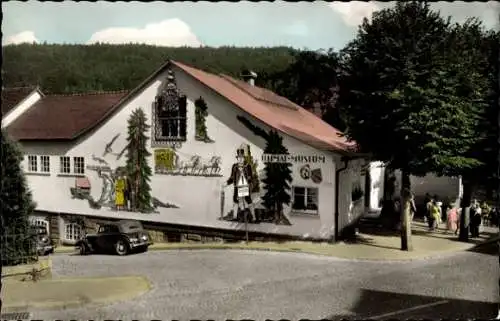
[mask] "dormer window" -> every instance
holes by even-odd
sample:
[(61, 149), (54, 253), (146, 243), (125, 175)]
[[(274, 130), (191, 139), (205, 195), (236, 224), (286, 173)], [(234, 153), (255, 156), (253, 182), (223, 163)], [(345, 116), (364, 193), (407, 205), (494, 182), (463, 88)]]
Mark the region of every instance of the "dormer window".
[(173, 72), (169, 69), (167, 76), (166, 82), (159, 94), (155, 97), (155, 101), (153, 105), (153, 114), (154, 120), (153, 137), (155, 141), (159, 143), (163, 142), (180, 141), (185, 141), (187, 134), (186, 122), (187, 122), (186, 112), (187, 102), (186, 96), (181, 95), (178, 90)]

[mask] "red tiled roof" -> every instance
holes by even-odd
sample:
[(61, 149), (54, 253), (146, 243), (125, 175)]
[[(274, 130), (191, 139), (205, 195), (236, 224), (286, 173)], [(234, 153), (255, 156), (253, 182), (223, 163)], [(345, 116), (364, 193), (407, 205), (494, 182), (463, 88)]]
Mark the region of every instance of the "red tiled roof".
[(126, 96), (127, 92), (123, 91), (119, 92), (106, 92), (83, 94), (57, 95), (46, 96), (41, 99), (31, 108), (23, 114), (10, 125), (7, 130), (12, 137), (19, 140), (55, 140), (59, 139), (64, 140), (76, 138), (79, 134), (101, 122), (110, 111), (122, 98)]
[(172, 61), (172, 63), (205, 85), (226, 98), (249, 114), (270, 126), (284, 133), (319, 149), (346, 152), (353, 152), (356, 145), (355, 142), (349, 141), (343, 136), (341, 132), (328, 124), (315, 115), (285, 98), (278, 95), (268, 90), (248, 84), (225, 75), (217, 75), (208, 73), (183, 64), (178, 62)]
[(9, 112), (31, 94), (37, 87), (16, 87), (14, 88), (3, 88), (1, 94), (1, 111), (2, 115), (6, 115)]
[(136, 88), (131, 91), (46, 96), (41, 99), (31, 108), (12, 123), (7, 129), (12, 137), (19, 140), (68, 140), (73, 139), (97, 126), (113, 113), (123, 102), (130, 98), (172, 63), (179, 68), (205, 85), (224, 97), (249, 114), (270, 126), (284, 133), (319, 149), (350, 153), (357, 144), (348, 141), (339, 131), (326, 123), (318, 117), (287, 99), (270, 91), (224, 75), (211, 74), (175, 61), (168, 61)]

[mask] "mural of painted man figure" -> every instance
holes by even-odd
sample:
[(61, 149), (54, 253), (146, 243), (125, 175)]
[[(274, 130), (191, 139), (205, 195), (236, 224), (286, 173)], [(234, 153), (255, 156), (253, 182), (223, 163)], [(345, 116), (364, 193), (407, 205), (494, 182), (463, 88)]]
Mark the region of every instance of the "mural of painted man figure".
[(251, 197), (252, 185), (255, 179), (253, 176), (252, 167), (245, 159), (245, 154), (244, 147), (240, 147), (237, 151), (237, 155), (236, 156), (237, 162), (232, 165), (231, 173), (229, 178), (225, 184), (229, 185), (233, 184), (234, 188), (233, 193), (233, 219), (237, 218), (240, 205), (240, 199), (242, 198), (247, 207), (249, 208), (251, 216), (253, 222), (257, 222), (254, 205)]

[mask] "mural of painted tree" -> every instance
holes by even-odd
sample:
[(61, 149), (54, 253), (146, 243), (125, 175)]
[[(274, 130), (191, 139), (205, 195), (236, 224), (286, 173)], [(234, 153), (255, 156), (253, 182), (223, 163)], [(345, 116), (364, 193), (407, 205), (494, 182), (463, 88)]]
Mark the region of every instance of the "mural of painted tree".
[[(266, 163), (264, 169), (266, 178), (262, 180), (265, 193), (262, 198), (264, 206), (268, 212), (274, 215), (274, 222), (277, 224), (290, 224), (284, 215), (283, 210), (283, 204), (289, 205), (291, 201), (290, 193), (292, 178), (291, 163)], [(268, 132), (254, 125), (246, 118), (238, 116), (238, 120), (256, 135), (266, 139), (266, 146), (263, 153), (270, 154), (289, 154), (288, 150), (283, 144), (283, 139), (274, 129)]]
[(195, 140), (202, 141), (208, 143), (213, 141), (208, 135), (206, 123), (206, 118), (208, 115), (208, 107), (206, 103), (202, 97), (199, 97), (195, 102), (195, 125), (196, 129)]
[(131, 188), (131, 209), (137, 211), (147, 213), (152, 212), (153, 208), (152, 205), (151, 188), (149, 183), (152, 175), (152, 171), (147, 159), (151, 154), (147, 149), (147, 143), (149, 138), (146, 133), (148, 132), (150, 127), (147, 123), (146, 116), (141, 108), (133, 111), (128, 121), (128, 129), (126, 163), (126, 172)]
[[(257, 178), (258, 177), (258, 173), (257, 169), (258, 167), (258, 163), (253, 157), (251, 153), (250, 146), (246, 145), (245, 161), (251, 166), (252, 170), (252, 176)], [(252, 188), (251, 193), (259, 193), (260, 191), (260, 186), (258, 178), (254, 184), (252, 184)]]

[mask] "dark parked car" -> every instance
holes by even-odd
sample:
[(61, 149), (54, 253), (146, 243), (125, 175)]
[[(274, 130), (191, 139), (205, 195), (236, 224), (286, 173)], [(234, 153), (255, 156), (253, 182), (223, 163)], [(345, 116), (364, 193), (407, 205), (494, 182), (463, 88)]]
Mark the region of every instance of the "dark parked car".
[(144, 230), (140, 221), (122, 220), (121, 221), (99, 224), (99, 228), (97, 234), (87, 234), (82, 239), (77, 242), (76, 247), (81, 255), (84, 255), (92, 253), (114, 253), (118, 255), (126, 255), (133, 252), (145, 252), (151, 244), (148, 234)]
[(43, 226), (31, 226), (32, 233), (36, 241), (37, 255), (42, 256), (50, 254), (54, 252), (54, 247), (48, 233), (47, 229)]

